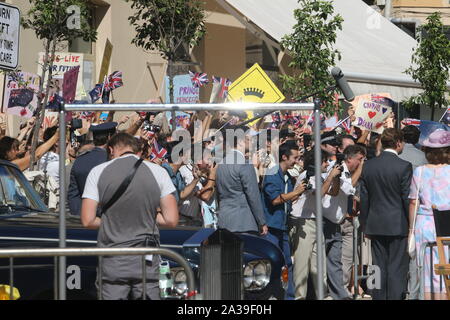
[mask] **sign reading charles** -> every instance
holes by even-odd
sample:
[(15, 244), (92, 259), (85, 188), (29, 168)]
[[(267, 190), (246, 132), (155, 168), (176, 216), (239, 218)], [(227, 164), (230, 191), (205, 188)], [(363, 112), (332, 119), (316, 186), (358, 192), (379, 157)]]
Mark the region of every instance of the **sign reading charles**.
[(16, 69), (18, 65), (19, 53), (20, 20), (20, 10), (16, 7), (1, 3), (0, 6), (0, 69), (7, 69), (11, 70)]

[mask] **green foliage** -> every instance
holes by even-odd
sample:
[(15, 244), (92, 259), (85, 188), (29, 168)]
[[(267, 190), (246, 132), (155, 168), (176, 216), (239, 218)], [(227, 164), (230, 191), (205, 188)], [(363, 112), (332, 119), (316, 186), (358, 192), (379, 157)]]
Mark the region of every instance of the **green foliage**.
[(336, 41), (336, 34), (337, 30), (342, 30), (343, 19), (339, 14), (334, 16), (334, 10), (332, 2), (325, 0), (298, 0), (300, 7), (293, 12), (297, 22), (293, 29), (293, 33), (284, 37), (281, 42), (282, 47), (287, 50), (292, 59), (289, 67), (297, 69), (294, 76), (282, 75), (283, 88), (294, 100), (298, 100), (302, 97), (315, 92), (320, 92), (315, 96), (323, 100), (324, 112), (328, 114), (334, 113), (335, 109), (334, 100), (335, 91), (326, 92), (326, 88), (335, 84), (333, 77), (329, 73), (329, 68), (335, 65), (335, 61), (341, 59), (339, 51), (332, 48)]
[(192, 47), (198, 44), (205, 34), (205, 23), (204, 25), (205, 14), (202, 1), (198, 0), (125, 0), (132, 3), (130, 8), (135, 9), (135, 14), (129, 17), (130, 24), (135, 27), (136, 35), (132, 42), (133, 44), (146, 50), (156, 50), (160, 52), (164, 59), (171, 61), (181, 60), (186, 58), (180, 49), (184, 46)]
[[(31, 29), (35, 31), (36, 35), (39, 39), (52, 41), (53, 39), (57, 42), (68, 41), (81, 37), (86, 41), (96, 41), (97, 32), (90, 27), (89, 20), (91, 15), (88, 5), (85, 0), (56, 0), (52, 1), (44, 0), (29, 0), (31, 7), (26, 16), (21, 19), (22, 26), (26, 29)], [(65, 12), (69, 7), (74, 5), (80, 7), (80, 29), (69, 29), (67, 25), (67, 19), (72, 14)]]
[(412, 65), (404, 72), (410, 75), (415, 80), (421, 83), (424, 91), (420, 94), (409, 99), (404, 103), (408, 106), (415, 104), (422, 104), (426, 105), (432, 109), (432, 120), (434, 116), (435, 107), (449, 106), (450, 102), (445, 95), (449, 93), (446, 84), (449, 79), (450, 59), (450, 41), (445, 35), (440, 13), (436, 12), (431, 15), (427, 18), (427, 23), (421, 26), (419, 31), (423, 32), (423, 36), (418, 41), (418, 47), (414, 50), (412, 58)]

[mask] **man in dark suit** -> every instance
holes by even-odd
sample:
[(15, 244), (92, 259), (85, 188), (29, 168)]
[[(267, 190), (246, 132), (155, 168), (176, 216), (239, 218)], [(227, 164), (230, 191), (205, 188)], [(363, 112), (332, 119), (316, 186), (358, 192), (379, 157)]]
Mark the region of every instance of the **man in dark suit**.
[(397, 129), (389, 128), (384, 131), (381, 137), (383, 151), (380, 156), (367, 161), (364, 166), (361, 178), (361, 214), (360, 219), (363, 231), (371, 240), (373, 264), (380, 268), (380, 288), (373, 289), (373, 300), (400, 300), (405, 299), (407, 286), (407, 278), (409, 259), (407, 251), (408, 221), (408, 198), (412, 175), (412, 164), (397, 157), (402, 152), (404, 145), (403, 133)]
[(95, 126), (91, 126), (90, 130), (93, 134), (95, 148), (81, 155), (75, 160), (70, 173), (70, 182), (67, 197), (71, 215), (79, 216), (81, 213), (81, 199), (84, 189), (87, 177), (92, 169), (98, 165), (103, 163), (108, 160), (107, 152), (105, 148), (107, 143), (111, 136), (116, 132), (117, 122), (108, 122)]
[[(232, 232), (248, 232), (257, 234), (266, 235), (268, 231), (262, 203), (261, 195), (258, 186), (255, 169), (253, 165), (247, 162), (245, 155), (249, 150), (249, 135), (245, 126), (239, 127), (237, 126), (227, 130), (226, 141), (226, 153), (222, 163), (218, 165), (216, 176), (216, 182), (218, 201), (218, 222), (219, 228), (225, 228)], [(229, 134), (233, 129), (235, 134), (234, 138), (229, 138)]]

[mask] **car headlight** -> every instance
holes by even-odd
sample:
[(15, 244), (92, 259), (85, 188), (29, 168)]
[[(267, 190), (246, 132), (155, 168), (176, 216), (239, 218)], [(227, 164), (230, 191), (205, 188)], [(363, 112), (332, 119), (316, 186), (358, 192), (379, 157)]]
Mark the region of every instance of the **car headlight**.
[(266, 287), (267, 285), (270, 281), (270, 271), (268, 272), (267, 268), (271, 266), (264, 263), (259, 263), (255, 265), (254, 270), (255, 283), (257, 287)]
[(183, 268), (172, 268), (171, 272), (173, 281), (172, 288), (172, 292), (177, 295), (182, 296), (187, 292), (187, 277), (185, 272)]
[(256, 260), (250, 262), (245, 266), (243, 276), (243, 284), (245, 289), (251, 291), (255, 291), (264, 289), (268, 285), (270, 281), (271, 271), (271, 265), (269, 261), (265, 260)]
[(253, 270), (253, 266), (248, 265), (244, 268), (243, 279), (244, 288), (247, 289), (251, 287), (254, 281)]

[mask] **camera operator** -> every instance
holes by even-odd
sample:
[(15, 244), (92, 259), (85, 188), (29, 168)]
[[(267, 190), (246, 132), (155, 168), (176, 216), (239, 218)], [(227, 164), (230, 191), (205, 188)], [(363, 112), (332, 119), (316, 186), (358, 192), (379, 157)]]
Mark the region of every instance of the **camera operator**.
[[(316, 208), (315, 201), (315, 180), (314, 151), (310, 151), (305, 154), (304, 161), (304, 165), (307, 170), (303, 171), (298, 178), (295, 188), (302, 184), (306, 185), (306, 190), (297, 200), (293, 202), (288, 224), (289, 228), (289, 237), (294, 258), (293, 275), (295, 290), (295, 299), (306, 300), (308, 279), (311, 275), (317, 297), (318, 296), (317, 269), (317, 255), (319, 251), (324, 255), (325, 249), (317, 249), (315, 212)], [(334, 168), (323, 183), (322, 188), (322, 196), (326, 194), (332, 185), (333, 182), (336, 183), (335, 176), (339, 175), (340, 171), (338, 168)], [(329, 165), (329, 154), (322, 149), (321, 154), (322, 161), (321, 165), (322, 179), (326, 176), (327, 169)], [(319, 285), (326, 287), (326, 274), (324, 273), (323, 283)]]
[(362, 168), (363, 160), (366, 155), (366, 149), (358, 145), (350, 145), (344, 151), (343, 158), (338, 153), (335, 167), (341, 169), (341, 174), (334, 177), (336, 181), (330, 191), (323, 199), (324, 211), (324, 231), (327, 259), (327, 268), (328, 282), (330, 293), (333, 299), (338, 300), (342, 300), (351, 299), (348, 289), (344, 288), (342, 262), (342, 241), (341, 224), (344, 223), (348, 212), (352, 212), (353, 206), (353, 201), (350, 209), (349, 206), (349, 196), (354, 196), (356, 183), (360, 176)]

